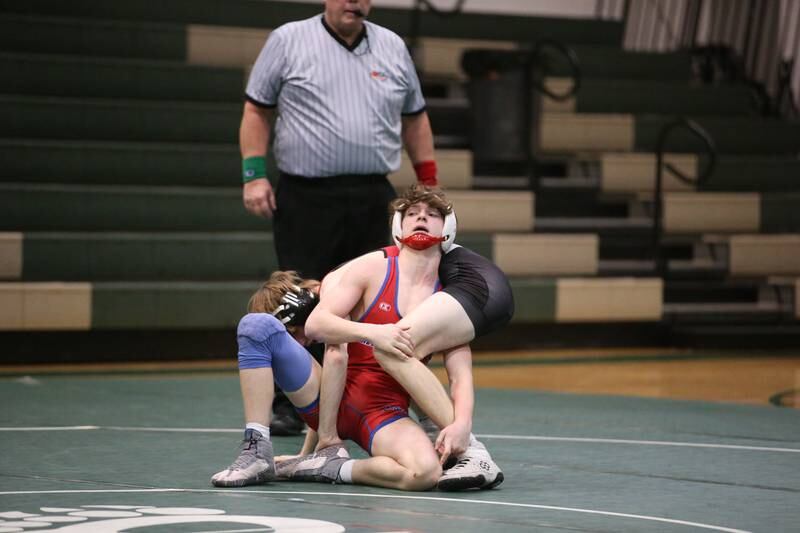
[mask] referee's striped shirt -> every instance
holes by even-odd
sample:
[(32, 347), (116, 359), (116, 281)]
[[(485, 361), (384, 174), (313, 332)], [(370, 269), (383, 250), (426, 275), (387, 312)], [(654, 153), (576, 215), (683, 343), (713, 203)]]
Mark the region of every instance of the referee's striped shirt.
[(350, 47), (327, 26), (322, 16), (285, 24), (271, 33), (254, 66), (247, 85), (246, 98), (261, 107), (277, 107), (274, 150), (279, 169), (289, 174), (311, 177), (321, 177), (346, 174), (386, 174), (398, 169), (401, 161), (401, 116), (421, 113), (426, 108), (418, 77), (403, 40), (390, 30), (365, 21), (365, 31)]

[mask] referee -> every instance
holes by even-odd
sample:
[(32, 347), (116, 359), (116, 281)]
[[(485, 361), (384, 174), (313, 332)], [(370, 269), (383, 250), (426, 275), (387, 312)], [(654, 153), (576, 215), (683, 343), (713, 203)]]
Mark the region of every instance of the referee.
[[(396, 195), (386, 175), (400, 167), (402, 145), (406, 148), (421, 184), (436, 185), (433, 136), (416, 72), (403, 40), (390, 30), (366, 21), (371, 0), (326, 0), (324, 13), (309, 19), (288, 23), (273, 31), (257, 59), (248, 81), (239, 142), (243, 161), (243, 202), (251, 214), (274, 219), (274, 236), (280, 270), (297, 270), (303, 278), (320, 279), (336, 266), (363, 253), (389, 244), (387, 205)], [(280, 175), (274, 192), (265, 172), (265, 158), (271, 134)]]

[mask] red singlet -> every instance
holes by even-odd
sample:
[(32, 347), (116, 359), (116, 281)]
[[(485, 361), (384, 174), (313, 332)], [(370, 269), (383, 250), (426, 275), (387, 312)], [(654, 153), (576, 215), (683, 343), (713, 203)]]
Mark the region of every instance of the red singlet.
[[(363, 342), (355, 342), (348, 345), (348, 365), (346, 383), (337, 419), (337, 429), (341, 438), (353, 440), (370, 454), (373, 436), (382, 427), (408, 415), (409, 395), (397, 381), (384, 371), (374, 357), (372, 346)], [(398, 267), (398, 247), (391, 246), (383, 249), (387, 257), (387, 269), (383, 284), (376, 297), (359, 319), (360, 323), (389, 324), (396, 323), (402, 318), (397, 309), (399, 276)], [(316, 429), (318, 421), (316, 408), (300, 414), (310, 426)], [(441, 288), (438, 281), (434, 290)]]

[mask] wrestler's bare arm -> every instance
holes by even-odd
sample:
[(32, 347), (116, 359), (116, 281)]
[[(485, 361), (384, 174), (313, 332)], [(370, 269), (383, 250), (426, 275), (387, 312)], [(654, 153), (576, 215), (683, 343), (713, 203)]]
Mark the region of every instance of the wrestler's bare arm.
[(437, 438), (435, 446), (441, 457), (442, 463), (446, 461), (450, 454), (459, 455), (465, 451), (469, 443), (469, 438), (472, 428), (472, 421), (474, 405), (474, 390), (472, 374), (472, 357), (469, 345), (461, 345), (445, 352), (445, 367), (448, 375), (454, 415), (452, 423), (444, 427)]
[(346, 345), (326, 345), (320, 388), (319, 407), (318, 438), (317, 449), (321, 449), (341, 442), (337, 428), (338, 411), (345, 385), (347, 372), (348, 356)]
[(336, 271), (327, 276), (323, 282), (319, 304), (310, 315), (305, 326), (306, 336), (330, 344), (339, 344), (353, 342), (368, 341), (376, 348), (398, 357), (412, 357), (414, 353), (410, 337), (403, 327), (393, 324), (370, 324), (352, 321), (347, 318), (359, 304), (363, 304), (371, 283), (376, 283), (376, 273), (385, 271), (386, 261), (382, 253), (370, 253), (355, 259), (343, 267), (343, 272)]
[[(337, 425), (338, 411), (345, 384), (348, 359), (346, 344), (326, 344), (320, 387), (319, 406), (318, 437), (314, 444), (318, 450), (341, 442), (338, 434)], [(320, 302), (330, 300), (333, 288), (338, 286), (343, 276), (350, 269), (351, 262), (326, 275), (320, 287)], [(309, 331), (307, 321), (305, 330), (307, 335), (315, 339)]]

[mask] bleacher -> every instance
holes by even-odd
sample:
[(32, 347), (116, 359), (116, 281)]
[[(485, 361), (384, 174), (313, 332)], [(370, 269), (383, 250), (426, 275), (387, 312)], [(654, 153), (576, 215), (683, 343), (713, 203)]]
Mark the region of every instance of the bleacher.
[[(517, 304), (513, 337), (521, 344), (536, 343), (538, 326), (559, 338), (554, 325), (606, 325), (612, 339), (641, 325), (660, 333), (654, 342), (697, 342), (746, 332), (798, 341), (800, 282), (800, 124), (758, 116), (751, 90), (743, 85), (706, 86), (693, 81), (688, 53), (634, 53), (621, 49), (621, 22), (462, 13), (443, 24), (431, 13), (422, 13), (418, 57), (436, 141), (440, 178), (458, 208), (459, 242), (491, 258), (511, 276)], [(238, 134), (243, 88), (251, 64), (272, 27), (320, 12), (318, 5), (250, 0), (163, 0), (155, 10), (144, 0), (120, 2), (34, 0), (23, 2), (0, 0), (0, 161), (0, 336), (21, 354), (38, 342), (64, 342), (65, 336), (24, 335), (29, 332), (76, 332), (84, 346), (95, 338), (112, 353), (115, 334), (148, 335), (152, 353), (186, 356), (158, 345), (159, 333), (197, 338), (195, 331), (215, 331), (229, 340), (251, 292), (277, 265), (268, 221), (247, 215), (240, 202)], [(541, 177), (534, 193), (525, 177), (474, 170), (469, 131), (470, 113), (460, 55), (467, 49), (519, 50), (534, 38), (556, 38), (572, 47), (579, 58), (583, 77), (580, 91), (567, 101), (542, 100), (536, 156), (554, 173)], [(666, 274), (657, 275), (651, 248), (655, 149), (659, 132), (676, 115), (688, 115), (710, 133), (720, 156), (709, 180), (692, 186), (665, 174), (662, 251), (668, 258)], [(695, 138), (677, 132), (670, 140), (667, 160), (692, 177), (704, 167), (705, 156)], [(376, 7), (370, 20), (409, 35), (408, 11)], [(569, 85), (568, 68), (553, 57), (545, 84), (557, 91)], [(400, 189), (415, 180), (406, 160), (391, 181)]]

